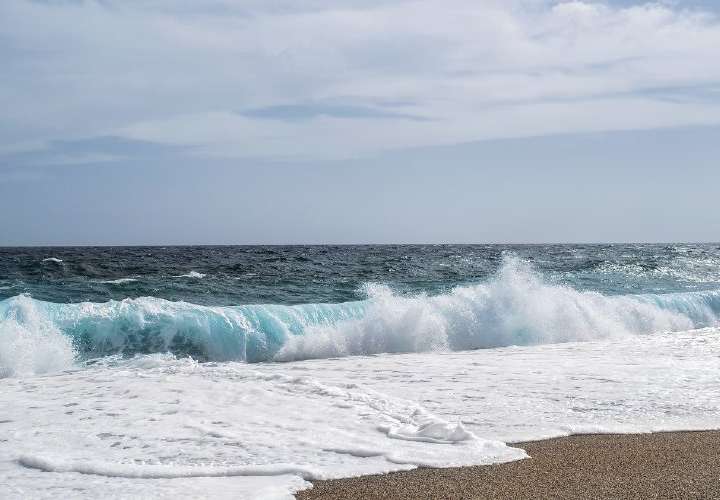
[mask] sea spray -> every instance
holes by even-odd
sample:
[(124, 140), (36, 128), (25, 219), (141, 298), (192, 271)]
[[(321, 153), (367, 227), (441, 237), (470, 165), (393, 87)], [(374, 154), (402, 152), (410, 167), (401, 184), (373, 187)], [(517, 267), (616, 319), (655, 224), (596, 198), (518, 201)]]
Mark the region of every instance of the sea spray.
[(485, 284), (455, 288), (447, 295), (407, 297), (396, 295), (388, 287), (374, 286), (366, 287), (370, 296), (365, 314), (360, 318), (329, 326), (319, 325), (308, 328), (304, 335), (289, 338), (274, 359), (286, 360), (395, 352), (416, 352), (438, 350), (460, 350), (602, 339), (607, 337), (684, 330), (716, 324), (720, 310), (720, 292), (670, 294), (663, 296), (606, 296), (593, 292), (580, 292), (568, 287), (548, 284), (526, 263), (515, 258), (506, 258), (497, 276)]
[(12, 307), (5, 307), (7, 300), (0, 305), (0, 377), (40, 374), (52, 372), (71, 367), (76, 356), (70, 338), (62, 333), (38, 307), (39, 303), (25, 296), (20, 296), (12, 300)]

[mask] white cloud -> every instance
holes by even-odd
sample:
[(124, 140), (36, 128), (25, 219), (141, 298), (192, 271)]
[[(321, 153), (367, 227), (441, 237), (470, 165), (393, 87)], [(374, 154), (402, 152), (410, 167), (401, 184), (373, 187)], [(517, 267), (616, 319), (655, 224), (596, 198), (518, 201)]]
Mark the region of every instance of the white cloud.
[[(668, 93), (692, 94), (698, 88), (716, 89), (720, 81), (720, 21), (714, 14), (651, 3), (625, 7), (590, 1), (501, 0), (333, 1), (292, 2), (288, 0), (180, 2), (174, 1), (32, 2), (5, 0), (0, 5), (0, 56), (6, 64), (0, 84), (0, 146), (23, 142), (108, 135), (194, 146), (207, 155), (332, 157), (370, 153), (385, 149), (441, 144), (500, 137), (699, 124), (720, 123), (720, 100), (707, 91), (696, 99), (666, 99)], [(316, 102), (379, 107), (386, 103), (402, 103), (401, 114), (429, 117), (424, 121), (384, 118), (319, 116), (301, 121), (253, 119), (236, 113), (247, 108)]]

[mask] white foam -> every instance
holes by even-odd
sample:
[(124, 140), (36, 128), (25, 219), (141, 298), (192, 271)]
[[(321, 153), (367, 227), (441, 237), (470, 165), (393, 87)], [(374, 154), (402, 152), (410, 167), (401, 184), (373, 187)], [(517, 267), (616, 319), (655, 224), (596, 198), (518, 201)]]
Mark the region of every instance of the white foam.
[(472, 433), (467, 431), (461, 423), (449, 424), (430, 415), (425, 415), (420, 418), (418, 423), (414, 424), (407, 424), (394, 427), (380, 427), (379, 429), (386, 433), (390, 438), (433, 443), (442, 443), (449, 444), (476, 439), (476, 436)]
[(215, 477), (296, 475), (304, 479), (322, 479), (322, 474), (307, 468), (283, 464), (226, 467), (220, 466), (184, 466), (119, 464), (115, 463), (80, 461), (71, 461), (61, 458), (52, 458), (41, 455), (23, 455), (17, 461), (22, 466), (47, 472), (76, 472), (81, 474), (123, 478), (146, 479), (168, 479), (188, 477)]
[(189, 271), (191, 272), (181, 275), (176, 276), (174, 277), (182, 278), (186, 278), (201, 279), (207, 276), (205, 274), (194, 271)]
[[(387, 286), (377, 285), (367, 286), (369, 302), (363, 317), (335, 323), (307, 327), (304, 335), (289, 337), (274, 359), (282, 361), (380, 353), (451, 351), (506, 346), (585, 341), (670, 331), (680, 331), (717, 324), (718, 315), (704, 300), (708, 297), (683, 294), (660, 296), (606, 296), (593, 292), (583, 292), (567, 287), (547, 283), (526, 263), (514, 258), (507, 258), (496, 279), (480, 285), (457, 287), (451, 293), (434, 296), (421, 295), (413, 297), (397, 295)], [(717, 302), (717, 292), (709, 292)]]
[(48, 257), (50, 258), (45, 258), (41, 261), (44, 262), (62, 263), (63, 262), (62, 259), (57, 258), (53, 257)]
[(141, 356), (134, 359), (106, 358), (83, 369), (39, 378), (12, 378), (4, 380), (0, 398), (0, 478), (27, 497), (48, 490), (61, 497), (88, 498), (126, 496), (218, 496), (230, 491), (236, 498), (287, 498), (313, 478), (333, 478), (410, 469), (419, 466), (445, 467), (508, 461), (524, 457), (524, 453), (503, 443), (586, 432), (646, 432), (668, 430), (720, 428), (720, 395), (716, 384), (720, 376), (720, 331), (710, 329), (694, 332), (608, 339), (599, 341), (442, 353), (409, 354), (315, 360), (287, 364), (199, 363), (166, 355)]
[(110, 284), (125, 284), (138, 281), (136, 278), (118, 278), (120, 279), (110, 280), (105, 280), (99, 281), (99, 283)]
[[(127, 485), (119, 480), (148, 481), (189, 478), (234, 477), (241, 483), (247, 477), (251, 479), (241, 494), (251, 498), (257, 476), (276, 475), (276, 496), (289, 495), (308, 480), (403, 470), (418, 466), (452, 466), (513, 460), (525, 457), (525, 453), (497, 441), (489, 441), (465, 430), (456, 419), (438, 417), (414, 402), (351, 383), (330, 384), (315, 377), (298, 376), (281, 371), (257, 371), (244, 364), (204, 364), (155, 355), (148, 364), (143, 357), (131, 360), (109, 359), (80, 371), (69, 372), (42, 379), (14, 379), (0, 396), (7, 441), (0, 442), (0, 474), (6, 474), (10, 483), (34, 490), (50, 486), (60, 495), (82, 484), (78, 474), (108, 477), (102, 488)], [(6, 460), (13, 460), (23, 468), (4, 470)], [(153, 496), (154, 483), (148, 482), (146, 495)], [(88, 497), (97, 496), (100, 490), (89, 488)], [(52, 475), (37, 475), (41, 471), (57, 473)], [(34, 431), (41, 424), (43, 433)]]
[(23, 376), (47, 373), (69, 368), (73, 365), (75, 354), (70, 339), (63, 334), (36, 309), (36, 302), (25, 296), (16, 297), (15, 307), (3, 314), (0, 310), (0, 378), (15, 376)]

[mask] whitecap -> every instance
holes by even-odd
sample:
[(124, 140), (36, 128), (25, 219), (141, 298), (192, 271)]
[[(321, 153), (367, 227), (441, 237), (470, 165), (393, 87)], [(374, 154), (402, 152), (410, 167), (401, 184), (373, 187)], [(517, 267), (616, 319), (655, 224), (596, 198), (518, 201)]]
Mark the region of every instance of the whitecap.
[(108, 284), (116, 284), (116, 285), (129, 283), (139, 281), (135, 278), (118, 278), (120, 279), (111, 280), (107, 280), (99, 281), (99, 283)]
[(191, 272), (181, 275), (174, 276), (174, 277), (179, 278), (186, 278), (201, 279), (207, 276), (205, 274), (194, 271), (189, 271)]

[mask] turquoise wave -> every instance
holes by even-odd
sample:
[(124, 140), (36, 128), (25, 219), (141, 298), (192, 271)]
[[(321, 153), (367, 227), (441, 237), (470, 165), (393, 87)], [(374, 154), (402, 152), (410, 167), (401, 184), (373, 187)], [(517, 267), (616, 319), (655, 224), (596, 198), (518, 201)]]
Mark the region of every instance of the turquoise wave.
[(274, 305), (248, 305), (233, 307), (210, 307), (149, 297), (102, 303), (59, 304), (34, 300), (26, 296), (18, 296), (0, 302), (0, 342), (2, 342), (2, 323), (10, 320), (37, 329), (53, 328), (70, 338), (75, 349), (82, 357), (89, 358), (115, 354), (132, 355), (142, 353), (166, 352), (192, 356), (197, 359), (219, 361), (238, 360), (253, 362), (270, 360), (290, 336), (301, 335), (310, 327), (334, 324), (362, 316), (366, 306), (365, 302), (338, 304), (312, 304), (292, 306)]
[(0, 301), (0, 371), (22, 359), (37, 359), (37, 352), (52, 344), (60, 351), (68, 343), (75, 358), (87, 359), (114, 354), (130, 355), (163, 352), (209, 361), (236, 361), (255, 362), (383, 353), (473, 349), (505, 346), (592, 340), (615, 336), (687, 330), (718, 325), (720, 314), (720, 291), (712, 291), (654, 295), (609, 296), (546, 283), (526, 265), (520, 262), (508, 262), (493, 280), (479, 285), (459, 287), (446, 294), (406, 296), (396, 294), (386, 286), (367, 286), (368, 300), (333, 304), (277, 305), (247, 305), (228, 307), (211, 307), (150, 297), (95, 303), (62, 304), (40, 301), (24, 295)]

